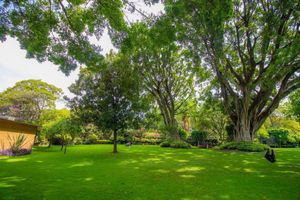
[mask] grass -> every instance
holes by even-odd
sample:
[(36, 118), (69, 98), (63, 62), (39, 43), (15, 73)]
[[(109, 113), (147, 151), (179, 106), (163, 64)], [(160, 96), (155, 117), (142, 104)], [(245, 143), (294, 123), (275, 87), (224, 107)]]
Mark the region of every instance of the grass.
[(264, 153), (228, 152), (203, 149), (177, 149), (161, 148), (157, 146), (132, 146), (130, 149), (124, 146), (119, 146), (120, 153), (116, 155), (109, 153), (113, 150), (111, 145), (92, 145), (88, 146), (77, 146), (69, 147), (67, 154), (63, 154), (58, 147), (47, 148), (43, 147), (35, 148), (32, 155), (16, 157), (0, 157), (0, 200), (25, 199), (35, 200), (46, 199), (64, 200), (69, 199), (98, 199), (154, 199), (180, 199), (184, 200), (193, 199), (286, 199), (300, 199), (300, 149), (276, 149), (277, 157), (277, 162), (272, 164), (264, 159)]

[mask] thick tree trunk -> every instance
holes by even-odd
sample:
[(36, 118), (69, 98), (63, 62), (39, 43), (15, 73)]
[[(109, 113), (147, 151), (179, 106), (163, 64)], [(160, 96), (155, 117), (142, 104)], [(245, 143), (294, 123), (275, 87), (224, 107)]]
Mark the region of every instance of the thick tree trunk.
[(114, 130), (113, 137), (114, 139), (112, 140), (114, 140), (113, 153), (117, 153), (118, 152), (117, 149), (117, 130)]

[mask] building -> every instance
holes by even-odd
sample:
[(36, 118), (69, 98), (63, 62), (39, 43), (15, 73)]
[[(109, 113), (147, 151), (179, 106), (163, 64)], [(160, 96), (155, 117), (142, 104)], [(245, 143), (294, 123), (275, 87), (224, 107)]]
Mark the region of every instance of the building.
[(12, 118), (2, 117), (0, 115), (0, 154), (6, 154), (11, 155), (11, 145), (15, 143), (17, 139), (20, 135), (24, 135), (24, 142), (20, 145), (20, 149), (24, 152), (31, 152), (32, 147), (34, 143), (35, 139), (38, 129), (38, 127), (36, 126), (16, 121)]

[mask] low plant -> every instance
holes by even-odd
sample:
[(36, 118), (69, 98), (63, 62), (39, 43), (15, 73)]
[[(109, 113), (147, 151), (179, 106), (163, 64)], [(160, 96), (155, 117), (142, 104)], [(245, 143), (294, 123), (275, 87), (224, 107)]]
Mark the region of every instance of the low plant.
[(268, 145), (258, 143), (250, 142), (230, 142), (221, 145), (218, 147), (222, 150), (235, 150), (251, 152), (259, 152), (264, 151), (270, 148)]
[(10, 147), (10, 149), (13, 155), (14, 154), (19, 154), (22, 148), (25, 144), (26, 140), (26, 136), (24, 134), (20, 134), (16, 137), (12, 137), (9, 135), (8, 134), (8, 139)]
[(191, 145), (190, 144), (183, 141), (175, 141), (171, 143), (170, 146), (170, 147), (175, 148), (187, 148), (185, 149), (190, 148), (191, 148)]
[(165, 141), (161, 143), (160, 146), (161, 147), (170, 147), (171, 145), (171, 143), (169, 141)]

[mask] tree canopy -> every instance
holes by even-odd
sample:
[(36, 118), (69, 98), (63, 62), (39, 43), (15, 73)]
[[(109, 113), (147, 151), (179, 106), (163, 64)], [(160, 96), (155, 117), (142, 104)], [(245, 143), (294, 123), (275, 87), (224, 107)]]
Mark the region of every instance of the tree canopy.
[(109, 29), (111, 33), (114, 30), (118, 31), (125, 30), (127, 26), (125, 22), (122, 10), (124, 6), (122, 0), (103, 0), (99, 1), (95, 0), (90, 1), (86, 0), (71, 0), (67, 1), (57, 0), (16, 1), (11, 0), (5, 0), (0, 2), (0, 40), (4, 42), (7, 36), (16, 37), (20, 43), (22, 48), (26, 50), (28, 58), (35, 58), (39, 61), (49, 60), (55, 64), (60, 66), (60, 70), (66, 74), (83, 64), (87, 66), (94, 67), (101, 66), (104, 57), (100, 54), (101, 46), (97, 45), (93, 40), (98, 40), (102, 35), (105, 28)]
[(187, 46), (194, 50), (195, 57), (200, 57), (202, 61), (202, 66), (206, 67), (212, 70), (218, 81), (225, 107), (236, 130), (235, 140), (252, 140), (256, 132), (267, 118), (278, 106), (280, 101), (296, 89), (300, 87), (300, 79), (299, 74), (300, 66), (299, 47), (300, 49), (299, 30), (299, 2), (291, 0), (285, 1), (219, 1), (221, 0), (209, 1), (204, 0), (198, 1), (190, 1), (181, 0), (177, 1), (166, 1), (166, 9), (168, 16), (172, 18), (178, 32), (178, 40), (185, 46)]
[(62, 90), (53, 85), (47, 83), (40, 80), (30, 80), (32, 79), (18, 82), (12, 87), (7, 89), (0, 94), (0, 111), (1, 115), (4, 115), (18, 118), (20, 120), (36, 124), (39, 124), (41, 115), (43, 111), (47, 109), (51, 109), (55, 108), (55, 102), (59, 99), (62, 94)]
[(131, 68), (117, 55), (111, 55), (106, 60), (107, 65), (103, 67), (103, 69), (97, 72), (92, 72), (87, 69), (82, 69), (78, 81), (70, 87), (70, 91), (77, 95), (69, 101), (71, 108), (74, 112), (83, 122), (95, 124), (100, 130), (107, 131), (112, 131), (114, 134), (114, 152), (117, 152), (117, 133), (127, 128), (132, 127), (144, 116), (141, 110), (143, 106), (141, 99), (141, 95), (136, 77)]

